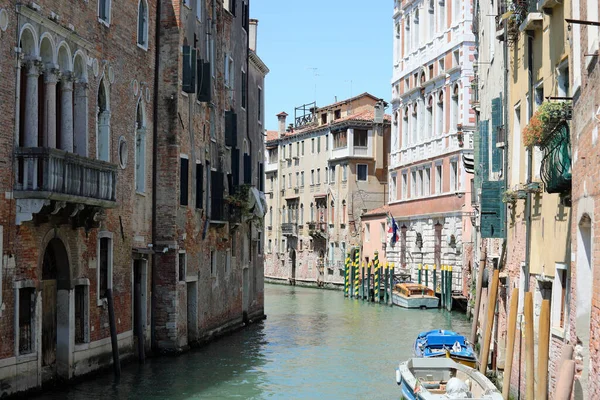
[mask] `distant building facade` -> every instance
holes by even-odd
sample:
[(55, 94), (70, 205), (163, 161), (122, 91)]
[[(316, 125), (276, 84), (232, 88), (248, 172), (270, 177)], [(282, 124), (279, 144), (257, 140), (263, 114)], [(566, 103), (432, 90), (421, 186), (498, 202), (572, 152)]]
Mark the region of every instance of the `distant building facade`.
[[(361, 217), (364, 213), (385, 204), (387, 160), (389, 146), (390, 120), (383, 112), (384, 102), (367, 93), (322, 108), (310, 107), (307, 113), (296, 117), (295, 123), (286, 128), (286, 113), (279, 114), (279, 131), (268, 131), (266, 146), (266, 188), (268, 209), (265, 219), (266, 258), (265, 278), (293, 283), (324, 286), (343, 284), (343, 271), (346, 254), (354, 247), (360, 247), (364, 234), (361, 230)], [(378, 112), (380, 120), (375, 119)]]
[[(393, 123), (389, 172), (389, 215), (394, 217), (398, 226), (398, 240), (394, 246), (387, 246), (386, 253), (387, 261), (395, 263), (396, 268), (410, 269), (415, 276), (419, 265), (440, 269), (441, 265), (453, 266), (453, 290), (466, 294), (469, 265), (472, 248), (471, 233), (472, 229), (471, 186), (472, 175), (464, 168), (463, 156), (472, 158), (475, 115), (471, 107), (473, 64), (475, 50), (475, 39), (471, 30), (472, 18), (472, 1), (437, 2), (432, 1), (395, 1), (394, 6), (394, 60), (392, 86)], [(382, 216), (377, 222), (386, 222)]]

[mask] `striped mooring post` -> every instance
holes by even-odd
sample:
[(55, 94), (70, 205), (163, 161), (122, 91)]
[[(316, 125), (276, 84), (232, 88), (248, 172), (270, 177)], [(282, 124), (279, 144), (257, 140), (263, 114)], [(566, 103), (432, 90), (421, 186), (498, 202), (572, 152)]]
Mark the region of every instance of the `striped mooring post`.
[(371, 301), (371, 296), (370, 292), (371, 286), (371, 268), (372, 262), (369, 262), (367, 265), (367, 286), (366, 284), (367, 293), (366, 295), (367, 301)]
[(428, 267), (426, 264), (425, 266), (425, 286), (428, 287), (429, 285)]
[(446, 284), (445, 275), (446, 271), (445, 270), (445, 265), (441, 264), (441, 288), (440, 304), (439, 302), (440, 308), (445, 308), (445, 304)]
[(359, 278), (360, 258), (360, 254), (359, 250), (356, 250), (355, 257), (355, 267), (354, 288), (354, 297), (358, 299), (359, 293)]
[(349, 283), (350, 289), (349, 287), (350, 296), (348, 297), (353, 298), (354, 290), (354, 279), (355, 269), (354, 264), (352, 261), (350, 264), (350, 270)]
[(447, 310), (450, 311), (452, 310), (452, 266), (447, 266), (448, 272), (448, 281), (447, 302)]
[(389, 273), (388, 269), (389, 265), (390, 264), (386, 262), (383, 266), (384, 274), (383, 273), (384, 285), (384, 294), (383, 292), (384, 301), (387, 305), (388, 297), (388, 293)]
[(434, 296), (436, 295), (437, 291), (437, 266), (438, 265), (434, 264), (432, 269), (433, 277), (433, 284)]
[(361, 285), (360, 283), (361, 290), (360, 297), (363, 301), (365, 298), (365, 264), (363, 261), (361, 271)]
[(393, 305), (393, 294), (392, 296), (394, 281), (394, 274), (395, 272), (394, 263), (390, 263), (389, 270), (390, 274), (389, 279), (390, 279), (389, 286), (389, 304), (392, 305)]
[(374, 293), (375, 301), (379, 303), (380, 301), (380, 267), (378, 255), (378, 252), (375, 252), (374, 259), (374, 268), (375, 272), (374, 281)]
[(350, 259), (351, 253), (349, 252), (348, 251), (347, 256), (345, 262), (344, 278), (344, 282), (345, 288), (344, 296), (347, 297), (349, 296), (349, 289), (350, 275), (349, 277), (350, 272), (350, 268), (351, 258)]
[(420, 263), (418, 266), (418, 283), (421, 284), (422, 282), (422, 266)]

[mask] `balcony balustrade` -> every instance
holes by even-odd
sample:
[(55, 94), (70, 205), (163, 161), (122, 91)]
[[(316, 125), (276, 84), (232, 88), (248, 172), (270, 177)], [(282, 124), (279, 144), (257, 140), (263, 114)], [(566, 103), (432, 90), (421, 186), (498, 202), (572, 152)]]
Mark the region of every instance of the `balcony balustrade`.
[(285, 236), (297, 236), (298, 234), (298, 227), (296, 223), (282, 223), (281, 227), (282, 229), (282, 234)]
[(84, 157), (58, 149), (48, 148), (18, 148), (16, 152), (18, 175), (15, 193), (15, 198), (45, 199), (71, 202), (108, 208), (116, 207), (116, 183), (117, 165)]

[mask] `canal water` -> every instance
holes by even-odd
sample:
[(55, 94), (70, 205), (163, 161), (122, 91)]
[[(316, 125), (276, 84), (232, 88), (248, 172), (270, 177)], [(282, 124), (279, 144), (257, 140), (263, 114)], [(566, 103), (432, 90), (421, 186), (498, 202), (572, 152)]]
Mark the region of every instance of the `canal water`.
[(412, 345), (418, 332), (431, 329), (451, 329), (467, 335), (470, 325), (463, 314), (432, 310), (409, 310), (345, 299), (342, 292), (276, 285), (265, 285), (265, 309), (268, 319), (247, 329), (221, 339), (207, 346), (176, 357), (164, 357), (147, 360), (145, 365), (129, 364), (123, 368), (121, 382), (116, 385), (110, 372), (59, 391), (50, 392), (37, 399), (91, 400), (96, 399), (339, 399), (399, 399), (399, 389), (395, 382), (395, 369), (400, 361), (412, 356)]

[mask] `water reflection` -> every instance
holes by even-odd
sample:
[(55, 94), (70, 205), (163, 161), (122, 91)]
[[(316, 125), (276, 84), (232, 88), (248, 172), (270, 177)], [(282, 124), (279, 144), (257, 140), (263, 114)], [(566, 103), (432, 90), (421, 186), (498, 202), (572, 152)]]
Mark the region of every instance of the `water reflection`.
[(68, 390), (50, 392), (38, 399), (90, 400), (95, 399), (194, 399), (333, 398), (398, 398), (398, 391), (394, 379), (394, 370), (399, 360), (412, 356), (412, 344), (419, 331), (436, 328), (451, 329), (467, 334), (470, 326), (463, 315), (434, 310), (427, 311), (407, 310), (345, 299), (341, 292), (283, 286), (267, 285), (265, 291), (267, 321), (217, 341), (208, 346), (177, 357), (152, 359), (142, 366), (133, 364), (125, 367), (120, 384), (114, 384), (112, 375), (108, 373), (74, 386)]

